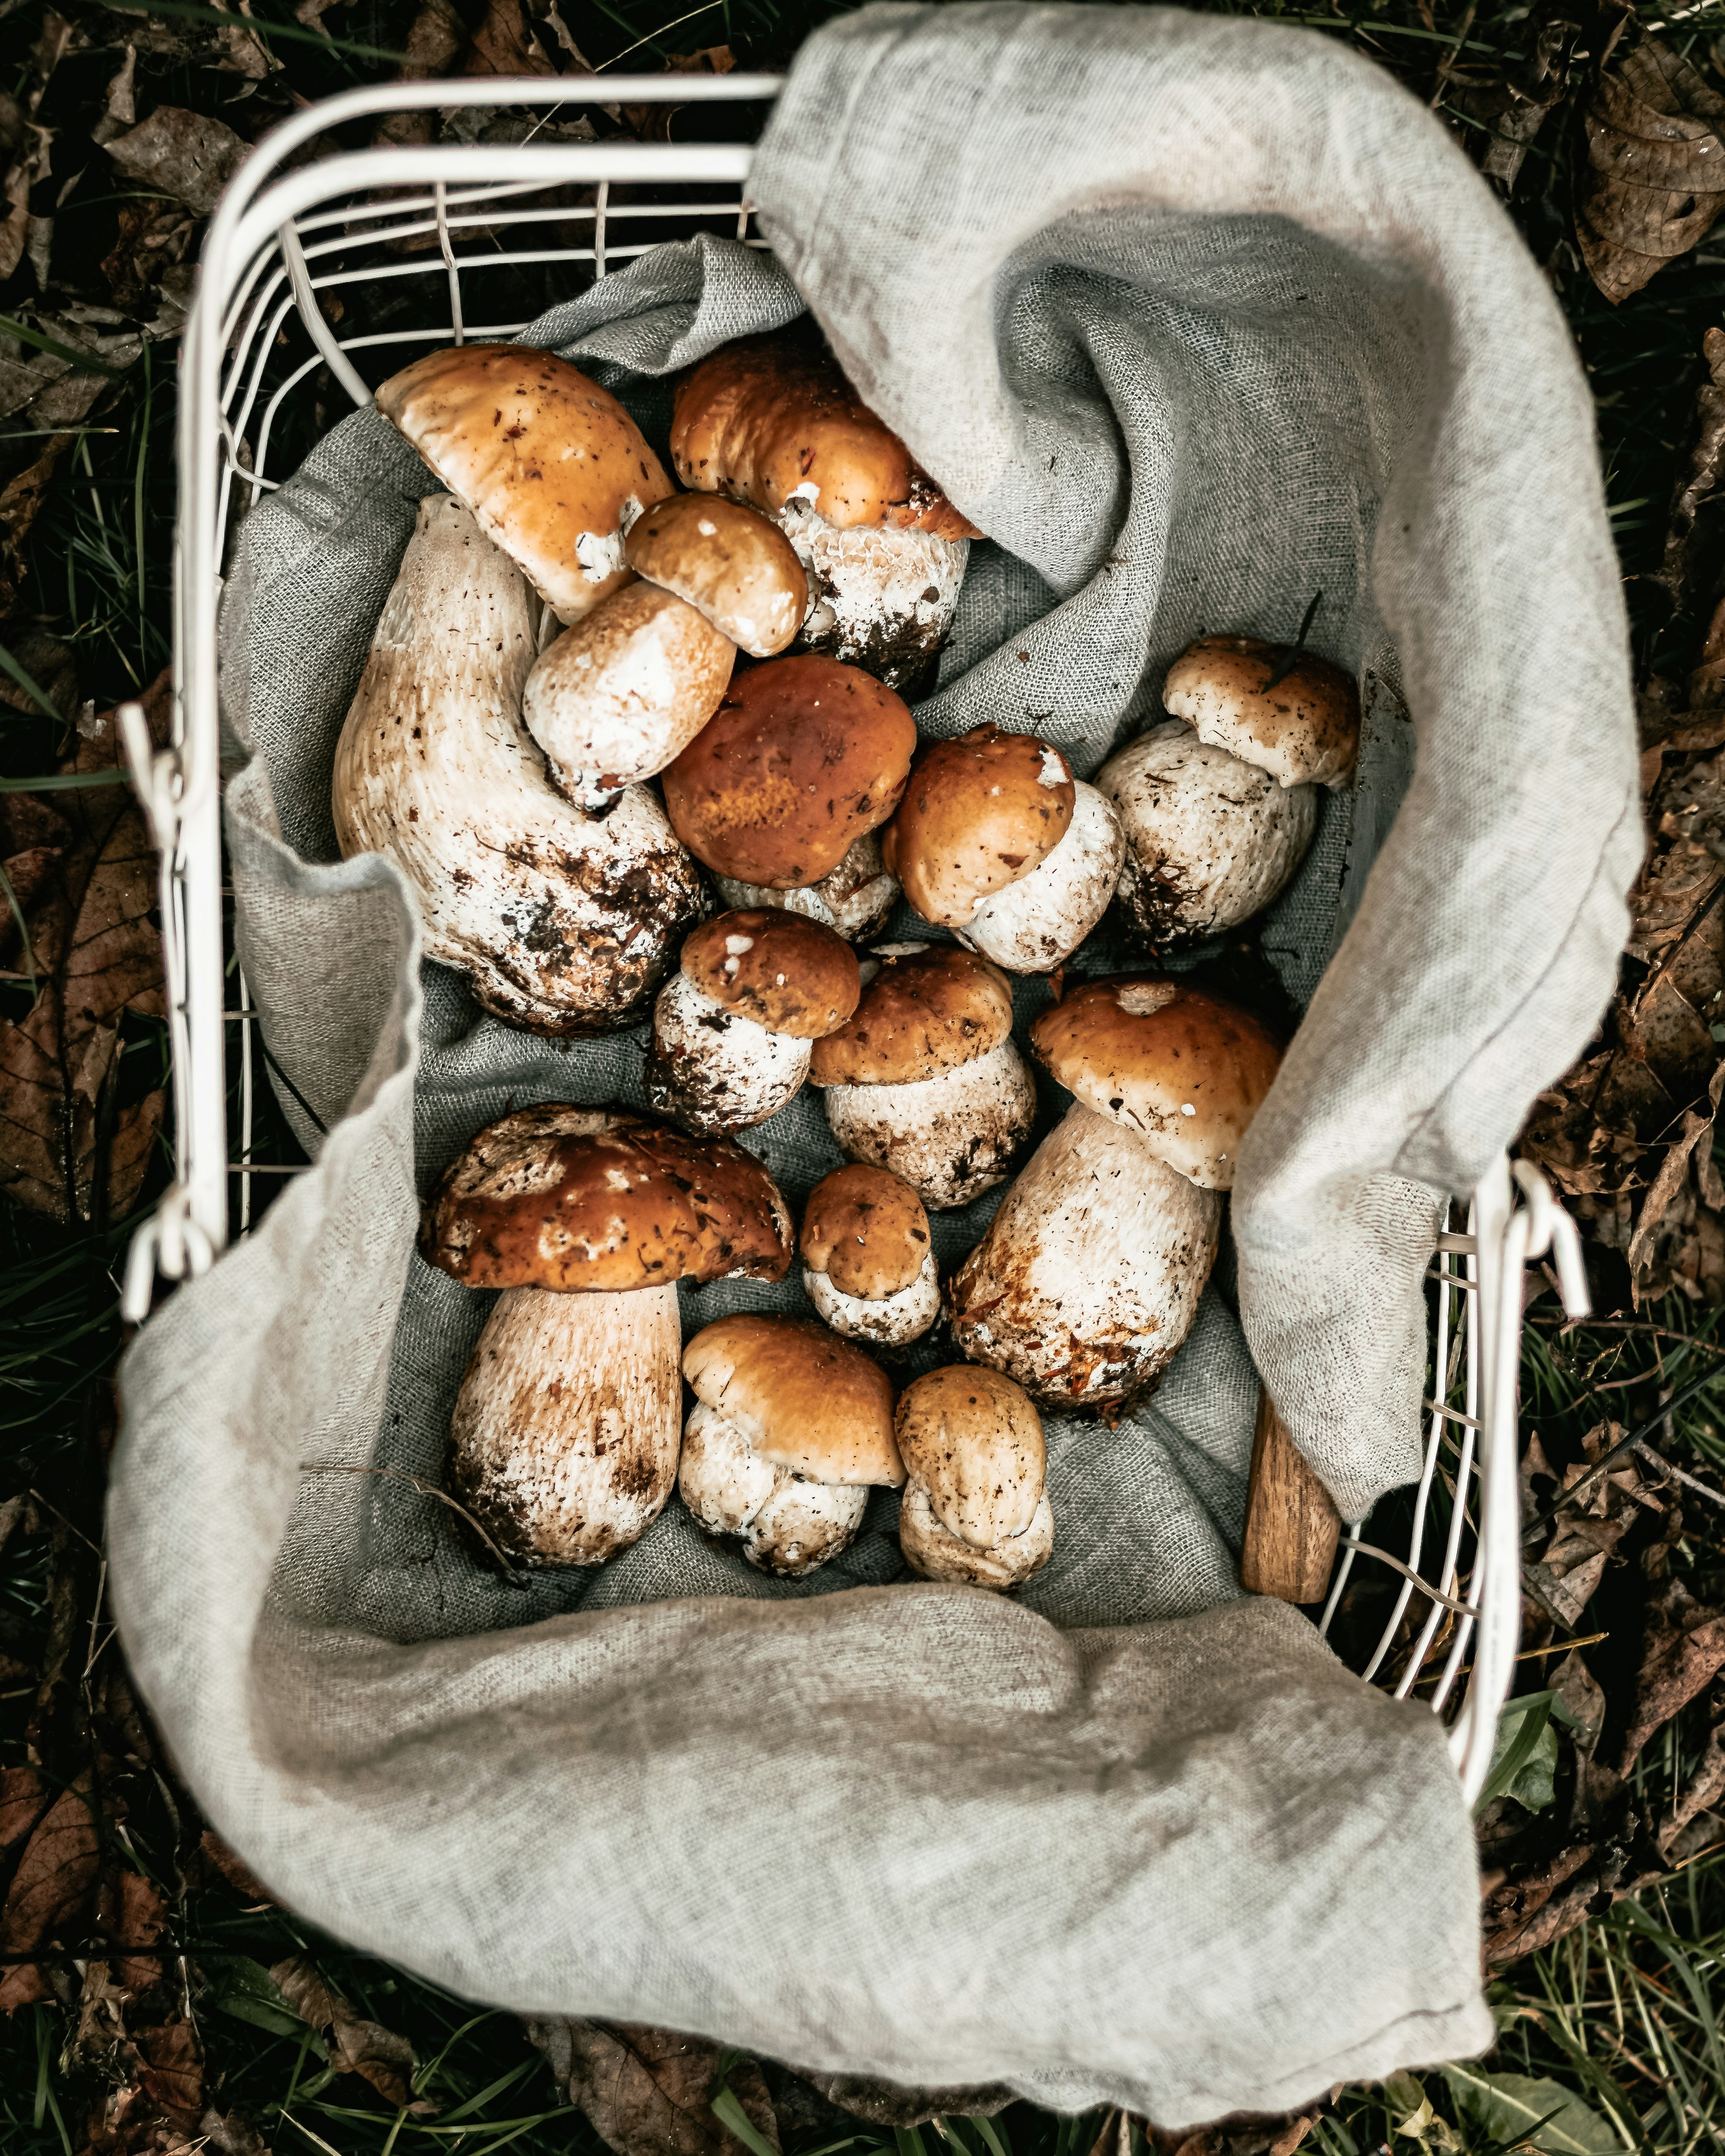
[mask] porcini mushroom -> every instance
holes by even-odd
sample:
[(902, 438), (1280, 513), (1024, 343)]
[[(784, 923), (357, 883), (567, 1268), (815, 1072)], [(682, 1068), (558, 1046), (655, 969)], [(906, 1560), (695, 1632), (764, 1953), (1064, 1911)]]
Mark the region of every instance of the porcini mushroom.
[(794, 639), (808, 605), (808, 578), (790, 542), (773, 523), (742, 504), (707, 495), (673, 495), (641, 514), (624, 538), (625, 559), (636, 573), (696, 608), (724, 636), (757, 659), (775, 657)]
[(1223, 1193), (1233, 1184), (1239, 1143), (1274, 1078), (1280, 1050), (1258, 1019), (1194, 987), (1164, 979), (1088, 981), (1040, 1016), (1030, 1028), (1033, 1050), (1076, 1101), (1016, 1179), (983, 1237), (955, 1275), (950, 1296), (954, 1336), (965, 1356), (1009, 1373), (1045, 1404), (1102, 1404), (1132, 1397), (1160, 1373), (1189, 1332), (1216, 1253)]
[(505, 1021), (550, 1036), (605, 1031), (633, 1023), (658, 984), (681, 932), (705, 911), (700, 875), (650, 793), (629, 787), (604, 821), (583, 815), (549, 783), (542, 755), (520, 721), (521, 690), (533, 656), (526, 590), (520, 570), (482, 534), (473, 515), (452, 495), (424, 500), (335, 752), (331, 797), (332, 819), (344, 858), (375, 850), (401, 869), (419, 901), (425, 955), (465, 973), (481, 1006)]
[(442, 1179), (426, 1211), (419, 1246), (425, 1259), (469, 1287), (503, 1289), (474, 1350), (452, 1416), (449, 1476), (453, 1492), (506, 1553), (531, 1566), (598, 1565), (637, 1539), (665, 1503), (676, 1474), (680, 1404), (677, 1280), (783, 1279), (790, 1261), (790, 1221), (783, 1200), (761, 1163), (725, 1139), (697, 1141), (624, 1113), (549, 1106), (521, 1111), (481, 1131)]
[(950, 627), (972, 538), (979, 535), (910, 456), (902, 442), (857, 398), (834, 357), (796, 332), (745, 337), (723, 346), (694, 367), (676, 392), (670, 443), (674, 466), (685, 487), (752, 503), (776, 520), (808, 571), (813, 603), (802, 629), (802, 646), (860, 665), (896, 687), (926, 674)]
[(639, 511), (674, 491), (671, 481), (633, 419), (614, 395), (552, 353), (511, 344), (480, 342), (434, 351), (391, 377), (376, 391), (376, 406), (475, 516), (482, 529), (520, 566), (546, 603), (567, 624), (580, 619), (632, 577), (624, 554), (624, 532)]
[(678, 1482), (683, 1502), (711, 1534), (741, 1536), (747, 1561), (763, 1571), (798, 1578), (832, 1559), (853, 1540), (864, 1517), (870, 1486), (900, 1486), (905, 1476), (892, 1432), (892, 1385), (865, 1354), (807, 1320), (741, 1313), (710, 1324), (690, 1339), (682, 1369), (697, 1399), (686, 1424)]
[(993, 963), (962, 948), (911, 943), (880, 947), (878, 966), (851, 1020), (814, 1045), (809, 1081), (824, 1089), (827, 1119), (839, 1147), (853, 1160), (891, 1171), (908, 1183), (927, 1208), (937, 1210), (960, 1207), (1004, 1179), (1034, 1122), (1035, 1085), (1011, 1040), (1012, 1004), (1010, 986)]
[(901, 1178), (877, 1168), (852, 1163), (829, 1174), (816, 1185), (807, 1203), (799, 1238), (803, 1285), (821, 1318), (836, 1332), (888, 1346), (908, 1344), (927, 1331), (940, 1312), (939, 1281), (927, 1213), (915, 1190)]
[(854, 840), (836, 868), (812, 885), (779, 891), (721, 875), (714, 878), (720, 895), (727, 906), (779, 908), (803, 914), (831, 928), (850, 942), (865, 942), (884, 927), (900, 893), (896, 879), (884, 867), (877, 832), (868, 832)]
[(916, 741), (914, 721), (895, 691), (857, 669), (820, 657), (802, 656), (768, 661), (734, 678), (713, 718), (662, 774), (665, 805), (673, 826), (689, 850), (717, 873), (741, 882), (783, 890), (815, 885), (839, 867), (855, 839), (876, 829), (893, 811), (905, 785)]
[(799, 1090), (809, 1068), (812, 1043), (852, 1016), (861, 991), (858, 962), (850, 946), (831, 931), (797, 915), (768, 909), (725, 913), (696, 930), (683, 945), (679, 969), (660, 992), (646, 1073), (649, 1100), (655, 1109), (699, 1130), (733, 1130), (757, 1124), (781, 1110)]
[(1359, 748), (1360, 713), (1356, 684), (1341, 667), (1322, 657), (1248, 636), (1213, 635), (1200, 638), (1169, 668), (1162, 696), (1165, 710), (1191, 724), (1199, 740), (1271, 773), (1284, 788), (1304, 785), (1339, 786), (1353, 770)]
[(963, 942), (1012, 971), (1046, 971), (1063, 963), (1096, 927), (1113, 895), (1125, 844), (1113, 807), (1095, 788), (1076, 780), (1065, 757), (1040, 738), (986, 724), (924, 749), (881, 839), (884, 864), (897, 876), (910, 902), (927, 921), (952, 927)]
[(1021, 1387), (995, 1370), (952, 1364), (915, 1379), (901, 1397), (894, 1423), (907, 1478), (900, 1512), (901, 1548), (911, 1568), (924, 1578), (1002, 1590), (1017, 1587), (1046, 1563), (1053, 1548), (1054, 1522), (1045, 1492), (1045, 1444), (1040, 1415)]

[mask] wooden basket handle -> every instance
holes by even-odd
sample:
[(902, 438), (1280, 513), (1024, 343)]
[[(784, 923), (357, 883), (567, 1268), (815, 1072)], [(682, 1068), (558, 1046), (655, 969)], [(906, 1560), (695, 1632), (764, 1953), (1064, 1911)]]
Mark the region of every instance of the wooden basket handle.
[(1340, 1517), (1327, 1491), (1295, 1445), (1266, 1391), (1260, 1391), (1250, 1471), (1247, 1513), (1240, 1564), (1240, 1584), (1249, 1591), (1302, 1605), (1320, 1600), (1327, 1589), (1339, 1537)]

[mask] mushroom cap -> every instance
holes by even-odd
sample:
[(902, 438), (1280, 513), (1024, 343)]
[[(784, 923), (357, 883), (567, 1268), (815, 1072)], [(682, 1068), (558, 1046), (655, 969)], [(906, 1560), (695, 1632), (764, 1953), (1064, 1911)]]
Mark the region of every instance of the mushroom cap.
[(1009, 1036), (1012, 1024), (1012, 994), (1007, 978), (990, 961), (957, 946), (907, 946), (885, 952), (851, 1020), (814, 1045), (809, 1081), (817, 1086), (904, 1084), (934, 1077), (988, 1055)]
[(815, 884), (838, 867), (855, 840), (886, 820), (903, 791), (916, 742), (915, 723), (896, 693), (855, 668), (809, 654), (769, 661), (734, 677), (714, 717), (662, 774), (667, 813), (683, 844), (712, 870), (742, 882), (780, 890)]
[(779, 332), (743, 337), (723, 346), (693, 367), (676, 390), (670, 439), (673, 464), (684, 485), (701, 492), (725, 494), (773, 513), (794, 495), (809, 501), (829, 522), (841, 528), (862, 526), (922, 529), (951, 540), (980, 536), (911, 458), (901, 440), (858, 398), (834, 357), (800, 337)]
[(808, 577), (790, 542), (778, 526), (750, 507), (707, 495), (671, 495), (640, 515), (624, 538), (624, 558), (637, 574), (696, 608), (726, 638), (757, 658), (772, 657), (793, 642), (808, 608)]
[(998, 1371), (969, 1363), (941, 1368), (916, 1378), (901, 1395), (894, 1421), (898, 1445), (908, 1476), (926, 1486), (934, 1513), (947, 1528), (973, 1547), (986, 1548), (1024, 1531), (1034, 1517), (1043, 1496), (1046, 1456), (1041, 1419), (1021, 1385)]
[(1158, 1157), (1202, 1188), (1229, 1189), (1235, 1181), (1239, 1145), (1274, 1080), (1282, 1050), (1273, 1035), (1257, 1018), (1194, 987), (1166, 979), (1119, 978), (1086, 982), (1039, 1016), (1029, 1029), (1032, 1050), (1056, 1080), (1092, 1111), (1141, 1134)]
[(906, 1475), (893, 1435), (891, 1382), (867, 1355), (811, 1321), (741, 1312), (705, 1327), (686, 1343), (682, 1372), (699, 1399), (741, 1429), (761, 1458), (818, 1481), (841, 1485), (901, 1485)]
[(1175, 661), (1165, 680), (1163, 700), (1168, 711), (1190, 722), (1201, 740), (1273, 774), (1285, 788), (1307, 783), (1334, 786), (1352, 770), (1358, 749), (1360, 710), (1356, 683), (1340, 666), (1308, 652), (1301, 654), (1273, 690), (1265, 686), (1287, 656), (1287, 648), (1249, 636), (1214, 635), (1199, 639)]
[(376, 393), (376, 405), (473, 513), (484, 531), (517, 562), (560, 619), (572, 623), (629, 579), (620, 531), (627, 514), (671, 494), (673, 484), (629, 414), (609, 392), (553, 354), (514, 344), (470, 344), (434, 352), (391, 377)]
[(894, 1295), (916, 1281), (931, 1250), (930, 1229), (924, 1205), (911, 1186), (890, 1171), (853, 1163), (827, 1175), (811, 1192), (803, 1216), (799, 1247), (806, 1265), (850, 1296), (876, 1301)]
[(1034, 870), (1060, 842), (1072, 821), (1076, 801), (1074, 774), (1064, 755), (1037, 737), (983, 724), (956, 738), (936, 742), (922, 752), (881, 844), (885, 865), (898, 877), (908, 901), (926, 920), (961, 928), (970, 922), (982, 901)]
[(632, 1115), (552, 1105), (521, 1110), (483, 1129), (444, 1176), (425, 1211), (419, 1247), (425, 1260), (472, 1288), (534, 1286), (567, 1291), (614, 1292), (660, 1286), (681, 1277), (701, 1282), (738, 1276), (777, 1281), (788, 1270), (793, 1247), (788, 1211), (775, 1184), (758, 1160), (722, 1136), (696, 1138)]
[(696, 929), (681, 947), (681, 972), (712, 999), (771, 1031), (812, 1040), (830, 1032), (854, 1015), (862, 991), (858, 960), (850, 946), (831, 929), (799, 914), (764, 907), (723, 913)]

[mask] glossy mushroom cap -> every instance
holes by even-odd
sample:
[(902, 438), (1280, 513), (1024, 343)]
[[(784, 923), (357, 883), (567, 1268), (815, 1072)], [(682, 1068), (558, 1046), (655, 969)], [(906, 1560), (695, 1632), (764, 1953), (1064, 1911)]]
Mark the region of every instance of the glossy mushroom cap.
[(1272, 1034), (1256, 1018), (1197, 988), (1167, 979), (1112, 979), (1086, 983), (1038, 1017), (1029, 1030), (1032, 1050), (1058, 1081), (1092, 1111), (1141, 1134), (1160, 1158), (1200, 1188), (1224, 1190), (1234, 1186), (1239, 1145), (1275, 1078), (1282, 1052)]
[(905, 946), (884, 956), (850, 1022), (814, 1044), (809, 1080), (818, 1086), (905, 1084), (937, 1076), (986, 1055), (1009, 1038), (1012, 1023), (1012, 993), (1005, 976), (993, 963), (973, 952), (948, 946)]
[(831, 1031), (853, 1016), (861, 993), (859, 963), (851, 947), (831, 930), (803, 916), (775, 909), (746, 909), (721, 915), (695, 931), (683, 946), (680, 962), (684, 977), (714, 1001), (773, 1032), (813, 1040)]
[(700, 1283), (737, 1276), (778, 1281), (788, 1270), (793, 1246), (789, 1214), (783, 1199), (761, 1163), (724, 1137), (696, 1138), (629, 1115), (549, 1105), (520, 1111), (482, 1130), (444, 1175), (425, 1211), (419, 1247), (425, 1260), (472, 1288), (537, 1287), (566, 1291), (614, 1292), (662, 1286), (683, 1277)]
[(931, 1252), (931, 1236), (927, 1211), (914, 1189), (895, 1173), (864, 1165), (852, 1163), (825, 1177), (809, 1194), (798, 1244), (805, 1265), (847, 1296), (880, 1301), (908, 1287), (918, 1276)]
[(809, 1320), (740, 1313), (710, 1324), (689, 1340), (683, 1354), (683, 1372), (699, 1399), (741, 1430), (762, 1459), (824, 1484), (901, 1486), (906, 1475), (893, 1435), (891, 1383), (867, 1355)]
[(631, 578), (623, 552), (622, 526), (629, 516), (672, 492), (672, 483), (635, 424), (614, 396), (553, 354), (511, 344), (470, 344), (432, 352), (385, 381), (376, 393), (376, 405), (473, 513), (486, 534), (516, 561), (560, 619), (572, 624)]
[(624, 542), (625, 559), (637, 574), (696, 608), (710, 624), (733, 643), (757, 658), (768, 658), (784, 649), (796, 636), (808, 608), (808, 578), (788, 539), (766, 518), (742, 505), (706, 495), (672, 495), (644, 512), (630, 528)]
[(1303, 653), (1275, 688), (1265, 689), (1287, 656), (1287, 649), (1254, 637), (1215, 635), (1199, 639), (1176, 661), (1165, 679), (1163, 701), (1168, 711), (1189, 722), (1202, 740), (1272, 774), (1285, 788), (1308, 783), (1335, 787), (1352, 771), (1359, 747), (1360, 713), (1356, 683), (1342, 668), (1311, 653)]
[(1029, 1528), (1042, 1498), (1047, 1458), (1041, 1419), (1024, 1389), (1009, 1378), (987, 1368), (968, 1363), (938, 1368), (915, 1380), (900, 1399), (895, 1422), (898, 1446), (908, 1476), (926, 1486), (935, 1517), (952, 1532), (975, 1548), (988, 1548)]
[(1030, 734), (1009, 732), (988, 723), (953, 739), (936, 742), (922, 753), (881, 844), (886, 866), (898, 876), (907, 900), (927, 921), (956, 928), (969, 925), (981, 901), (1033, 871), (1057, 847), (1073, 819), (1076, 793), (1071, 768), (1061, 753)]
[(721, 347), (691, 370), (676, 393), (670, 440), (673, 463), (683, 485), (697, 491), (726, 494), (772, 513), (795, 495), (808, 501), (828, 522), (842, 529), (861, 526), (924, 530), (951, 540), (980, 536), (913, 460), (901, 441), (858, 399), (835, 359), (825, 351), (783, 332), (747, 337)]
[(886, 821), (902, 793), (916, 740), (909, 708), (896, 693), (859, 670), (815, 655), (774, 660), (734, 677), (714, 717), (663, 773), (665, 799), (671, 824), (687, 849), (717, 874), (773, 890), (812, 886), (836, 869), (855, 839)]

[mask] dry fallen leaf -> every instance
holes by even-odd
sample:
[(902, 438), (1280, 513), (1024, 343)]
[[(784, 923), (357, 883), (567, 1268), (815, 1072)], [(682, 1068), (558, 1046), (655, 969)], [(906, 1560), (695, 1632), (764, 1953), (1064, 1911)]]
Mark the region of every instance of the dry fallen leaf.
[(1532, 49), (1526, 59), (1510, 67), (1500, 80), (1453, 93), (1447, 101), (1486, 134), (1480, 168), (1508, 195), (1512, 192), (1531, 144), (1552, 112), (1561, 104), (1570, 86), (1573, 54), (1582, 33), (1580, 23), (1561, 13), (1539, 22), (1537, 11), (1528, 27), (1533, 30)]
[(160, 105), (145, 121), (109, 141), (104, 147), (122, 177), (137, 186), (167, 192), (200, 218), (213, 211), (223, 187), (249, 151), (241, 137), (220, 121), (179, 108)]
[(1146, 2124), (1146, 2139), (1160, 2156), (1291, 2156), (1317, 2122), (1318, 2106), (1315, 2103), (1305, 2110), (1268, 2118), (1240, 2114), (1209, 2126), (1171, 2130)]
[(0, 1915), (0, 1953), (11, 1958), (0, 1976), (0, 2010), (9, 2010), (49, 1995), (37, 1964), (25, 1958), (64, 1935), (80, 1914), (95, 1882), (100, 1859), (100, 1839), (90, 1778), (86, 1774), (51, 1804), (25, 1844)]
[(212, 1829), (204, 1829), (200, 1841), (201, 1852), (216, 1874), (246, 1901), (252, 1903), (273, 1903), (275, 1898), (239, 1856)]
[[(560, 2084), (616, 2156), (747, 2156), (742, 2145), (711, 2111), (721, 2051), (716, 2043), (648, 2026), (572, 2020), (527, 2022), (529, 2037), (545, 2052)], [(752, 2124), (776, 2149), (780, 2144), (773, 2104), (758, 2065), (745, 2061), (733, 2068), (726, 2081)]]
[(307, 1955), (294, 1955), (274, 1965), (268, 1973), (294, 2012), (325, 2035), (329, 2065), (336, 2074), (355, 2074), (365, 2079), (390, 2103), (415, 2116), (432, 2116), (437, 2107), (427, 2100), (414, 2098), (412, 2085), (414, 2061), (410, 2044), (404, 2037), (356, 2014), (348, 2001), (326, 1981)]
[(798, 2068), (798, 2076), (830, 2103), (873, 2124), (893, 2129), (916, 2128), (938, 2116), (956, 2112), (968, 2116), (993, 2116), (1017, 2099), (1003, 2083), (931, 2088), (904, 2086), (869, 2076), (821, 2073)]
[(1697, 69), (1655, 37), (1645, 37), (1602, 74), (1585, 124), (1589, 155), (1577, 214), (1578, 243), (1599, 290), (1615, 304), (1640, 290), (1666, 262), (1691, 250), (1706, 234), (1725, 205), (1725, 100), (1709, 89)]
[(1725, 1614), (1697, 1603), (1680, 1580), (1673, 1578), (1648, 1603), (1645, 1633), (1634, 1710), (1619, 1770), (1626, 1774), (1646, 1743), (1698, 1694), (1725, 1664)]

